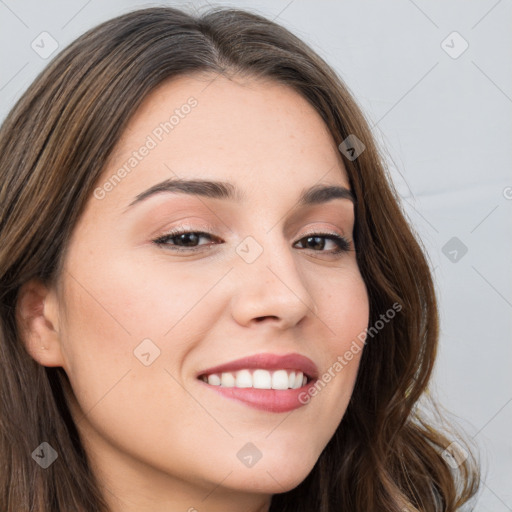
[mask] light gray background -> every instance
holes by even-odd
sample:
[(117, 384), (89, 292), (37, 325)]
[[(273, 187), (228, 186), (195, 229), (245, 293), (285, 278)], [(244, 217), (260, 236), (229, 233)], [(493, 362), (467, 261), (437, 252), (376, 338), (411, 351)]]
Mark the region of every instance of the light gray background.
[[(483, 489), (475, 510), (494, 512), (512, 511), (512, 343), (512, 264), (512, 185), (510, 144), (512, 128), (512, 6), (509, 0), (487, 0), (478, 2), (409, 0), (285, 1), (217, 2), (213, 5), (234, 5), (256, 11), (280, 22), (312, 45), (339, 72), (362, 106), (386, 152), (392, 174), (407, 213), (428, 252), (435, 274), (441, 313), (441, 345), (433, 389), (445, 407), (461, 418), (462, 424), (481, 447), (484, 466)], [(44, 60), (30, 46), (44, 30), (58, 42), (59, 50), (95, 24), (135, 8), (161, 4), (129, 1), (0, 0), (0, 119), (4, 118), (18, 97), (53, 56)], [(168, 4), (195, 9), (208, 4), (204, 1), (174, 2)], [(453, 59), (463, 46), (463, 40), (448, 36), (456, 30), (469, 45), (465, 52)], [(458, 247), (445, 246), (455, 236)], [(461, 244), (468, 248), (462, 256)]]

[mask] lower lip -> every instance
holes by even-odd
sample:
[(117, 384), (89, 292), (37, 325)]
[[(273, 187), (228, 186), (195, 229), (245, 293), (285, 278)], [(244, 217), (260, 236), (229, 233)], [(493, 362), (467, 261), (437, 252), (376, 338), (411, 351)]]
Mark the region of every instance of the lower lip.
[[(253, 408), (265, 411), (278, 413), (291, 411), (299, 408), (307, 404), (310, 400), (309, 389), (314, 386), (315, 380), (312, 381), (297, 389), (278, 390), (270, 389), (243, 388), (215, 386), (203, 382), (201, 383), (223, 396), (243, 403)], [(305, 403), (300, 401), (301, 397)]]

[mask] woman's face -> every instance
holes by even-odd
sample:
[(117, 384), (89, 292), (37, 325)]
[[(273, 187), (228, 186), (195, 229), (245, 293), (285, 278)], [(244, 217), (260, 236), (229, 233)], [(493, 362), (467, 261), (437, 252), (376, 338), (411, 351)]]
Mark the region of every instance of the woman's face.
[[(165, 498), (197, 510), (217, 510), (213, 504), (227, 495), (266, 496), (292, 489), (307, 476), (342, 419), (352, 392), (361, 353), (356, 353), (349, 364), (336, 365), (366, 327), (370, 316), (367, 292), (357, 264), (353, 242), (354, 204), (343, 191), (298, 200), (314, 187), (350, 187), (339, 151), (319, 115), (300, 95), (285, 86), (266, 81), (217, 78), (184, 77), (163, 84), (148, 97), (128, 125), (71, 238), (58, 293), (53, 294), (58, 314), (59, 359), (54, 362), (65, 369), (77, 399), (71, 408), (94, 467), (114, 495), (130, 504), (162, 503)], [(221, 182), (225, 185), (185, 184), (185, 180)], [(297, 375), (299, 371), (317, 379), (317, 391), (310, 391), (315, 382)], [(171, 231), (192, 233), (166, 236)], [(243, 357), (254, 359), (230, 365)], [(179, 178), (180, 188), (170, 188)]]

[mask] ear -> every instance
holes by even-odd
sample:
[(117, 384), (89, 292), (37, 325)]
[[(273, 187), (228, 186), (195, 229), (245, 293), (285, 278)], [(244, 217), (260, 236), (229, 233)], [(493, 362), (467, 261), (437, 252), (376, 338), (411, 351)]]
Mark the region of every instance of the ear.
[(54, 290), (50, 289), (38, 279), (32, 279), (21, 286), (18, 295), (16, 306), (16, 320), (21, 339), (28, 353), (40, 364), (44, 366), (63, 366), (64, 362), (61, 349), (61, 341), (59, 331), (58, 298)]

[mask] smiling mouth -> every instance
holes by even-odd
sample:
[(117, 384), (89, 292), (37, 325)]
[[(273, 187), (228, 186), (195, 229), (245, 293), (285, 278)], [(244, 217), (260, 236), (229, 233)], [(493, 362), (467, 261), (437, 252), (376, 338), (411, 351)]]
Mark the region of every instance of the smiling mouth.
[(237, 371), (206, 374), (201, 375), (197, 378), (210, 385), (226, 388), (248, 388), (274, 390), (279, 390), (298, 389), (304, 386), (312, 380), (308, 375), (299, 370), (289, 369), (268, 370), (264, 369), (242, 369)]
[(303, 407), (309, 403), (305, 398), (311, 387), (315, 386), (318, 379), (318, 367), (311, 359), (304, 355), (296, 353), (279, 354), (265, 353), (258, 353), (202, 370), (196, 374), (197, 381), (208, 390), (223, 397), (248, 407), (269, 413), (284, 413)]

